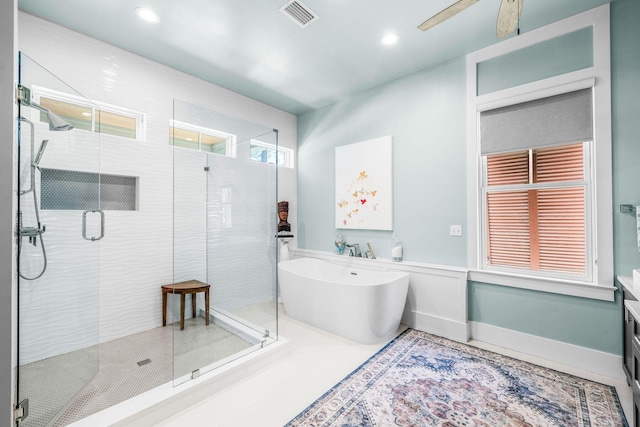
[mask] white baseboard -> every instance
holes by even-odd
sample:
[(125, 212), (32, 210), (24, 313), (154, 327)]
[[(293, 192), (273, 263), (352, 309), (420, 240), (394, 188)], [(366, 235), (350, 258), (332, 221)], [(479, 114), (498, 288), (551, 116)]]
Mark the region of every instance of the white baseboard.
[(405, 310), (402, 320), (402, 323), (412, 328), (463, 343), (467, 342), (469, 337), (468, 324), (415, 311), (411, 311)]
[(570, 344), (520, 332), (482, 323), (470, 321), (470, 337), (476, 340), (540, 358), (557, 363), (614, 379), (625, 381), (625, 377), (622, 367), (622, 357), (609, 353)]

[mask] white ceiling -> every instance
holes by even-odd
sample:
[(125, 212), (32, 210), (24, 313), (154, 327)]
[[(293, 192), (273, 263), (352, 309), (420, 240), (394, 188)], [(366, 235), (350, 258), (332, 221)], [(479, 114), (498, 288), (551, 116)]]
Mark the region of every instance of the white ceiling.
[[(287, 0), (18, 0), (21, 10), (77, 31), (295, 114), (326, 106), (357, 93), (450, 60), (497, 42), (495, 27), (500, 0), (482, 0), (444, 23), (424, 32), (415, 28), (423, 21), (452, 4), (455, 0), (301, 0), (320, 17), (303, 29), (278, 10)], [(611, 0), (525, 0), (519, 29), (522, 33), (608, 2)], [(137, 6), (151, 7), (162, 17), (158, 24), (150, 24), (142, 21), (133, 13)], [(379, 40), (387, 30), (398, 33), (401, 39), (395, 46), (383, 47)]]

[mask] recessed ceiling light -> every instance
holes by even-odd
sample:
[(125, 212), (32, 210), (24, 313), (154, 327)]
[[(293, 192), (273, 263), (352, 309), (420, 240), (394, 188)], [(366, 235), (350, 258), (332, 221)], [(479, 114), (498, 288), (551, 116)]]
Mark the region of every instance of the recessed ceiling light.
[(148, 22), (152, 23), (156, 23), (160, 21), (160, 18), (158, 14), (152, 10), (147, 8), (141, 7), (135, 9), (136, 14), (142, 19)]
[(384, 35), (380, 41), (383, 45), (387, 46), (392, 45), (398, 42), (400, 36), (396, 33), (388, 33)]

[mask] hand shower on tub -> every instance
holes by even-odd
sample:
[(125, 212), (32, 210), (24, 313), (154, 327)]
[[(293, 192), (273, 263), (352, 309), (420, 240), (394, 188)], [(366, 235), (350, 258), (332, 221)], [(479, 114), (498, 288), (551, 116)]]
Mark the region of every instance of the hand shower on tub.
[[(49, 140), (43, 140), (35, 157), (33, 156), (34, 150), (34, 123), (27, 119), (21, 116), (19, 119), (20, 123), (24, 122), (30, 126), (30, 152), (31, 156), (30, 165), (30, 184), (28, 190), (19, 190), (19, 196), (25, 195), (31, 192), (33, 196), (36, 226), (27, 227), (23, 226), (23, 218), (22, 211), (18, 211), (18, 253), (20, 254), (22, 247), (22, 238), (27, 237), (30, 244), (37, 247), (37, 240), (40, 239), (40, 245), (43, 257), (43, 267), (39, 274), (33, 277), (27, 277), (19, 270), (19, 275), (22, 279), (29, 280), (34, 280), (40, 278), (46, 270), (47, 266), (47, 258), (46, 251), (42, 235), (46, 230), (46, 226), (41, 224), (40, 220), (38, 202), (35, 187), (35, 170), (39, 169), (39, 165)], [(49, 124), (49, 130), (56, 131), (68, 131), (74, 129), (74, 125), (70, 124), (49, 110), (30, 100), (28, 95), (20, 98), (20, 104), (24, 106), (30, 106), (40, 111), (44, 112)]]

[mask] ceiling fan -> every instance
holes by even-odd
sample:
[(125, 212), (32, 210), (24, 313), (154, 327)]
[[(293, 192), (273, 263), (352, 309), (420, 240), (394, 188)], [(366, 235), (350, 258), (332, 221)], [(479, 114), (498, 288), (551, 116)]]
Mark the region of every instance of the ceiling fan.
[[(519, 20), (522, 12), (523, 0), (501, 0), (497, 18), (496, 31), (497, 38), (501, 38), (517, 30), (518, 28)], [(478, 2), (478, 0), (459, 0), (453, 4), (425, 21), (417, 27), (424, 32), (425, 31), (441, 23)]]

